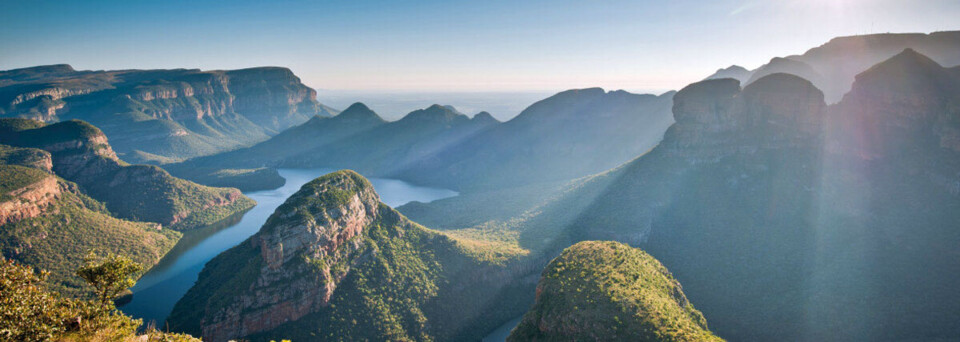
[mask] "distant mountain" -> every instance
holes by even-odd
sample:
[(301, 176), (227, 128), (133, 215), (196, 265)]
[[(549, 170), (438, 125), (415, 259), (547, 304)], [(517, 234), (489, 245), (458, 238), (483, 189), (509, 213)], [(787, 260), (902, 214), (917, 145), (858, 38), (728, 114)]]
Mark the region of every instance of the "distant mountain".
[[(960, 31), (948, 31), (926, 34), (913, 33), (905, 34), (874, 34), (834, 38), (825, 44), (809, 50), (801, 55), (788, 56), (784, 58), (775, 58), (769, 63), (751, 72), (754, 80), (773, 73), (791, 73), (808, 79), (824, 92), (827, 103), (836, 103), (850, 90), (856, 75), (908, 48), (915, 50), (944, 66), (955, 66), (960, 64)], [(753, 81), (745, 81), (739, 72), (728, 73), (723, 76), (740, 80), (744, 86)], [(707, 79), (718, 78), (722, 70)]]
[(79, 186), (52, 173), (53, 161), (49, 152), (31, 148), (17, 148), (0, 144), (0, 250), (4, 258), (49, 271), (49, 283), (56, 290), (69, 297), (85, 296), (91, 293), (88, 285), (73, 272), (83, 263), (83, 258), (89, 250), (97, 249), (128, 255), (136, 261), (148, 265), (156, 264), (165, 253), (172, 248), (180, 237), (178, 232), (161, 228), (155, 223), (134, 222), (113, 217), (103, 204), (85, 195)]
[(623, 91), (606, 92), (598, 88), (565, 91), (531, 105), (514, 119), (492, 128), (460, 143), (452, 145), (421, 161), (397, 172), (395, 176), (420, 183), (433, 184), (460, 189), (503, 187), (550, 181), (566, 180), (602, 171), (623, 163), (655, 146), (660, 140), (664, 131), (673, 121), (670, 115), (673, 91), (659, 96), (633, 94)]
[(18, 147), (25, 147), (43, 150), (49, 153), (51, 170), (59, 177), (77, 183), (88, 195), (101, 202), (118, 217), (133, 220), (155, 222), (174, 229), (183, 230), (211, 224), (233, 214), (251, 208), (255, 203), (235, 189), (206, 187), (171, 176), (165, 171), (155, 166), (141, 165), (129, 165), (119, 160), (109, 144), (105, 135), (97, 128), (85, 122), (74, 120), (48, 125), (38, 121), (23, 119), (0, 119), (0, 143)]
[(536, 303), (512, 332), (507, 340), (512, 342), (531, 341), (723, 341), (708, 331), (706, 319), (693, 306), (684, 294), (680, 285), (663, 265), (651, 256), (638, 249), (616, 242), (584, 241), (566, 249), (545, 268), (537, 288)]
[(331, 118), (316, 117), (304, 124), (285, 131), (266, 141), (245, 149), (190, 160), (180, 164), (167, 166), (172, 172), (201, 181), (190, 174), (191, 170), (203, 170), (210, 173), (222, 168), (278, 167), (312, 168), (319, 167), (355, 169), (369, 175), (389, 175), (422, 162), (445, 149), (500, 123), (488, 114), (480, 113), (471, 118), (448, 106), (435, 105), (412, 112), (400, 120), (393, 122), (386, 122), (363, 104), (355, 103), (341, 113)]
[(827, 106), (822, 93), (807, 80), (787, 74), (773, 74), (759, 79), (742, 89), (733, 79), (708, 80), (690, 85), (674, 95), (674, 123), (658, 147), (625, 165), (571, 185), (561, 196), (506, 223), (520, 233), (520, 247), (535, 250), (558, 250), (582, 240), (617, 240), (641, 247), (669, 268), (710, 321), (713, 332), (729, 340), (849, 341), (854, 340), (931, 340), (956, 338), (960, 333), (956, 325), (960, 298), (950, 285), (959, 281), (960, 259), (952, 257), (960, 240), (955, 224), (960, 221), (960, 152), (956, 145), (960, 114), (955, 104), (960, 102), (960, 68), (945, 68), (913, 50), (906, 50), (858, 75), (850, 93), (837, 105)]
[[(168, 319), (170, 330), (194, 332), (206, 341), (220, 342), (240, 337), (253, 341), (277, 340), (282, 337), (293, 340), (477, 340), (498, 321), (509, 318), (494, 314), (501, 310), (491, 304), (506, 301), (498, 294), (502, 288), (514, 283), (509, 271), (516, 254), (496, 250), (497, 244), (483, 244), (454, 238), (425, 228), (407, 219), (380, 201), (371, 184), (356, 172), (338, 171), (309, 182), (277, 209), (256, 235), (208, 262), (197, 282), (177, 304)], [(507, 312), (516, 309), (516, 304), (506, 304)], [(417, 115), (431, 116), (437, 113), (424, 112)]]
[(713, 74), (704, 79), (707, 80), (714, 79), (731, 78), (737, 80), (742, 84), (746, 84), (750, 79), (752, 72), (748, 70), (743, 67), (736, 65), (731, 66), (723, 69), (719, 69)]
[(228, 71), (207, 71), (180, 69), (156, 70), (76, 71), (67, 64), (0, 71), (0, 117), (19, 117), (51, 122), (79, 119), (87, 121), (103, 129), (123, 159), (133, 162), (164, 163), (228, 150), (262, 141), (279, 131), (304, 122), (314, 115), (332, 116), (330, 109), (316, 102), (316, 92), (303, 84), (289, 69), (273, 67), (256, 68)]

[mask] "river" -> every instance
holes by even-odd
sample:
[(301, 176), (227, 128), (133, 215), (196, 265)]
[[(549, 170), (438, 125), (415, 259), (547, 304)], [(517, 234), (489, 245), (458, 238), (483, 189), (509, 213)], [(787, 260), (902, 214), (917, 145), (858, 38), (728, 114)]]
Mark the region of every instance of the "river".
[[(125, 313), (136, 318), (143, 318), (145, 323), (156, 322), (158, 329), (176, 303), (196, 281), (201, 270), (206, 263), (218, 254), (240, 243), (258, 231), (275, 209), (307, 182), (335, 170), (327, 169), (279, 169), (280, 175), (286, 179), (286, 184), (279, 189), (244, 193), (259, 204), (250, 210), (226, 219), (217, 224), (185, 233), (183, 237), (171, 251), (142, 277), (132, 289), (133, 295), (132, 300), (119, 309)], [(427, 202), (458, 195), (454, 191), (442, 189), (416, 186), (399, 180), (370, 178), (372, 184), (384, 203), (394, 207), (413, 201)]]

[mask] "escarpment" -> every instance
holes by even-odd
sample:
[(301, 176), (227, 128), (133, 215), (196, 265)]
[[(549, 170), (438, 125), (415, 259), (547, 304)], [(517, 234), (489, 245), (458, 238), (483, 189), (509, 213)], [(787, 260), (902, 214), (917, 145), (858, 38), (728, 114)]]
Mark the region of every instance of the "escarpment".
[[(122, 218), (155, 222), (178, 229), (187, 229), (213, 223), (236, 212), (248, 209), (254, 205), (253, 201), (243, 195), (236, 189), (207, 187), (173, 177), (163, 170), (155, 166), (139, 165), (128, 165), (119, 160), (107, 140), (106, 135), (96, 127), (81, 121), (68, 121), (50, 125), (35, 124), (26, 129), (7, 129), (0, 133), (0, 143), (43, 150), (50, 155), (50, 169), (57, 175), (82, 186), (87, 194), (105, 203), (108, 208)], [(0, 119), (5, 127), (13, 127), (16, 119)]]
[(289, 69), (272, 67), (225, 71), (204, 71), (188, 69), (151, 70), (76, 71), (69, 67), (52, 66), (0, 71), (0, 116), (28, 118), (51, 122), (79, 119), (87, 121), (103, 129), (124, 159), (135, 162), (164, 163), (217, 152), (259, 142), (280, 131), (304, 122), (314, 115), (329, 116), (335, 114), (316, 101), (316, 92), (303, 84)]
[[(957, 281), (958, 259), (941, 257), (954, 254), (958, 239), (956, 224), (960, 218), (960, 156), (953, 147), (960, 98), (956, 68), (945, 68), (913, 51), (906, 50), (858, 75), (850, 93), (837, 105), (825, 106), (821, 92), (806, 81), (792, 75), (774, 74), (759, 79), (741, 90), (736, 79), (707, 80), (688, 86), (674, 96), (674, 123), (659, 146), (628, 164), (585, 181), (526, 221), (521, 241), (539, 241), (552, 237), (558, 246), (584, 240), (613, 239), (641, 247), (671, 270), (711, 323), (711, 330), (729, 340), (784, 340), (817, 341), (943, 339), (960, 333), (955, 324), (960, 297), (946, 285)], [(779, 322), (775, 327), (766, 323), (773, 317)]]

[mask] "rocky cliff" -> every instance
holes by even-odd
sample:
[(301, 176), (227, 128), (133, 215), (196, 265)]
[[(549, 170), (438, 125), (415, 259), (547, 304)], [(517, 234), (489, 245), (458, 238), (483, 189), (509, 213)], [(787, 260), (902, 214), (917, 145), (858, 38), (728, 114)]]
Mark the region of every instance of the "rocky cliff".
[[(41, 124), (31, 125), (31, 129), (7, 129), (0, 131), (0, 143), (45, 150), (50, 156), (51, 169), (56, 175), (81, 185), (89, 195), (105, 203), (109, 209), (124, 218), (149, 221), (182, 229), (187, 229), (212, 223), (236, 212), (250, 208), (255, 204), (235, 189), (211, 188), (202, 186), (170, 176), (167, 172), (154, 166), (138, 165), (127, 165), (119, 160), (108, 142), (105, 134), (95, 127), (82, 121), (68, 121), (45, 126)], [(14, 125), (7, 123), (0, 126), (9, 127)]]
[(316, 101), (316, 92), (303, 84), (288, 68), (255, 68), (231, 71), (157, 70), (76, 71), (68, 66), (50, 66), (11, 70), (0, 72), (0, 116), (30, 118), (50, 122), (77, 119), (88, 121), (102, 128), (125, 159), (132, 161), (168, 162), (252, 144), (265, 139), (276, 132), (301, 123), (315, 115), (329, 116), (335, 114)]
[(210, 341), (223, 341), (240, 337), (255, 341), (285, 338), (311, 340), (449, 340), (478, 338), (496, 324), (481, 318), (507, 319), (490, 311), (503, 288), (515, 284), (504, 261), (492, 261), (479, 258), (492, 252), (480, 247), (468, 247), (449, 237), (412, 222), (382, 203), (367, 180), (353, 171), (338, 171), (311, 181), (279, 207), (256, 235), (208, 263), (194, 287), (178, 302), (168, 321), (172, 330), (197, 332)]
[(738, 81), (731, 79), (707, 80), (687, 86), (675, 95), (673, 111), (676, 122), (667, 132), (661, 145), (673, 152), (682, 155), (691, 162), (714, 161), (738, 153), (752, 153), (759, 149), (783, 148), (814, 143), (820, 138), (826, 108), (822, 93), (810, 82), (794, 75), (780, 73), (769, 75), (753, 82), (741, 92)]
[(951, 132), (956, 126), (958, 93), (956, 68), (944, 68), (915, 51), (906, 50), (858, 75), (850, 93), (837, 105), (825, 106), (822, 93), (809, 82), (791, 75), (771, 74), (740, 90), (736, 80), (709, 80), (688, 86), (675, 96), (675, 123), (658, 147), (631, 162), (603, 174), (576, 182), (566, 193), (522, 219), (520, 246), (565, 246), (584, 240), (612, 239), (640, 246), (670, 269), (711, 322), (711, 330), (729, 340), (782, 340), (815, 341), (950, 339), (960, 334), (955, 324), (960, 297), (946, 285), (957, 281), (958, 259), (949, 257), (958, 242), (960, 155), (953, 149)]

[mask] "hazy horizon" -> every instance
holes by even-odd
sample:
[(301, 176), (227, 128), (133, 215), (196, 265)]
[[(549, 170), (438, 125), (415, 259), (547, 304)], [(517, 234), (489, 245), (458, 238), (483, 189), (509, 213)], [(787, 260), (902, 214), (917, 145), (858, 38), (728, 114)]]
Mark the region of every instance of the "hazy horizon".
[(830, 0), (766, 2), (726, 0), (706, 3), (615, 1), (599, 3), (494, 1), (468, 4), (433, 1), (385, 5), (379, 1), (333, 1), (320, 4), (302, 1), (221, 3), (204, 1), (190, 3), (39, 1), (0, 4), (0, 17), (6, 24), (0, 35), (0, 70), (66, 62), (78, 69), (172, 68), (233, 69), (260, 66), (290, 67), (309, 87), (342, 91), (409, 92), (552, 92), (573, 88), (602, 87), (606, 89), (678, 89), (732, 63), (753, 69), (775, 56), (798, 54), (838, 36), (891, 32), (928, 32), (960, 29), (955, 23), (960, 14), (960, 4), (954, 1)]

